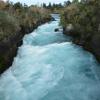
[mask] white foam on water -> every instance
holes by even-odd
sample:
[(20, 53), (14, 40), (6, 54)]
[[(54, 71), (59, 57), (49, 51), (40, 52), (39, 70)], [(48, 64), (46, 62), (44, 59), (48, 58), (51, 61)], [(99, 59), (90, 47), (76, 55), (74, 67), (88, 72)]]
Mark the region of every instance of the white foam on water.
[(54, 22), (44, 24), (30, 34), (26, 35), (23, 39), (23, 45), (19, 48), (18, 53), (14, 60), (12, 65), (0, 78), (0, 100), (100, 100), (100, 69), (100, 65), (96, 63), (96, 62), (93, 56), (89, 53), (83, 50), (82, 48), (71, 43), (69, 37), (65, 37), (61, 32), (54, 32), (54, 29), (58, 27), (58, 22), (60, 21), (52, 21)]

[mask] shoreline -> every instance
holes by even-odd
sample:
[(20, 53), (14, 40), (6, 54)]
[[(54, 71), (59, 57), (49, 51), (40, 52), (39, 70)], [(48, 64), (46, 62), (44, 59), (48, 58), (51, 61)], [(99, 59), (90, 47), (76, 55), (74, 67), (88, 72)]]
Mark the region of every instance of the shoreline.
[[(64, 30), (63, 28), (63, 34), (67, 35), (72, 37), (73, 41), (72, 42), (77, 45), (82, 46), (83, 49), (87, 51), (88, 51), (93, 54), (99, 64), (100, 62), (100, 51), (99, 53), (100, 49), (100, 45), (97, 43), (99, 43), (95, 38), (97, 37), (92, 37), (92, 38), (88, 40), (90, 41), (87, 41), (83, 39), (79, 36), (78, 37), (78, 33), (77, 35), (74, 31), (72, 33), (67, 31), (68, 30)], [(99, 38), (99, 37), (98, 36), (98, 38)]]
[(22, 40), (25, 34), (28, 34), (32, 32), (39, 26), (43, 24), (52, 20), (53, 20), (51, 16), (51, 18), (46, 18), (37, 22), (36, 24), (31, 27), (21, 27), (21, 30), (20, 31), (15, 34), (17, 35), (11, 36), (8, 38), (1, 41), (0, 42), (0, 54), (1, 58), (0, 59), (2, 63), (2, 65), (4, 66), (0, 67), (0, 75), (9, 68), (12, 64), (13, 60), (17, 53), (18, 47), (22, 45)]

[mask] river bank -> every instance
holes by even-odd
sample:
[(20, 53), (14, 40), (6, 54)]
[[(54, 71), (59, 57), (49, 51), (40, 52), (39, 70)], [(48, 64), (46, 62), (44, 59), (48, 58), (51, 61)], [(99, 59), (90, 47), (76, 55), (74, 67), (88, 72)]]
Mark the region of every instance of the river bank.
[(50, 12), (46, 9), (42, 7), (40, 7), (33, 5), (29, 5), (31, 6), (21, 4), (20, 2), (12, 3), (9, 1), (3, 1), (1, 0), (0, 3), (0, 74), (4, 72), (9, 66), (11, 66), (13, 59), (16, 55), (18, 47), (22, 44), (22, 39), (24, 35), (30, 33), (40, 25), (53, 19), (51, 17), (50, 15)]
[(82, 37), (81, 33), (80, 35), (79, 32), (72, 28), (70, 30), (67, 28), (63, 27), (63, 34), (68, 35), (66, 36), (71, 36), (72, 37), (72, 41), (73, 43), (83, 47), (83, 49), (88, 51), (92, 53), (95, 57), (98, 62), (100, 62), (100, 36), (97, 34), (95, 34), (91, 36), (90, 35), (88, 36)]
[(1, 61), (0, 66), (0, 74), (1, 74), (12, 65), (13, 60), (17, 53), (18, 47), (22, 45), (22, 40), (24, 35), (30, 33), (35, 29), (42, 24), (43, 24), (52, 20), (53, 20), (51, 17), (50, 18), (46, 18), (39, 21), (37, 21), (37, 23), (31, 27), (24, 27), (22, 26), (20, 31), (19, 31), (14, 35), (7, 37), (9, 38), (4, 39), (1, 41), (0, 42), (0, 63)]
[(18, 50), (17, 54), (13, 61), (12, 66), (1, 75), (0, 80), (0, 100), (52, 100), (99, 100), (100, 96), (100, 88), (99, 90), (100, 84), (100, 65), (96, 62), (94, 57), (88, 52), (84, 50), (79, 46), (76, 45), (72, 43), (69, 36), (65, 36), (62, 32), (54, 32), (54, 29), (58, 27), (59, 29), (59, 20), (55, 21), (52, 21), (43, 25), (40, 26), (35, 30), (31, 33), (24, 36), (23, 41), (23, 43)]
[(66, 5), (62, 13), (61, 14), (61, 20), (60, 24), (63, 26), (64, 30), (64, 34), (69, 35), (73, 37), (73, 43), (78, 44), (78, 45), (83, 47), (86, 50), (90, 51), (96, 58), (99, 63), (100, 61), (100, 11), (99, 13), (100, 7), (100, 1), (98, 0), (89, 0), (91, 1), (85, 0), (87, 1), (83, 1), (77, 2), (79, 1), (74, 1), (67, 6)]

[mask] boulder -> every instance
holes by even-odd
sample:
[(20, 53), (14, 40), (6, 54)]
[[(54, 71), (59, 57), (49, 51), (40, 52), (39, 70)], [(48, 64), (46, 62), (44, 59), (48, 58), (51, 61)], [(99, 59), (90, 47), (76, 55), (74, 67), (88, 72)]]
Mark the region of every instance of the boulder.
[(59, 30), (59, 28), (57, 28), (53, 31), (58, 32)]
[(72, 33), (74, 30), (74, 28), (72, 24), (68, 24), (67, 26), (63, 28), (64, 33), (67, 34)]
[(54, 19), (52, 16), (51, 21), (56, 21), (55, 18)]

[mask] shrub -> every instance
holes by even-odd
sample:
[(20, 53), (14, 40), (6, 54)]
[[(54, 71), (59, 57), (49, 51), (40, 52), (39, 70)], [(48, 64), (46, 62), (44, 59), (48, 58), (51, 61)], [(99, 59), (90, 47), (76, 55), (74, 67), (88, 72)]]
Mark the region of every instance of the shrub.
[[(89, 36), (92, 36), (94, 34), (99, 34), (98, 30), (99, 28), (100, 22), (100, 18), (99, 20), (100, 16), (100, 11), (99, 13), (100, 9), (100, 1), (98, 0), (82, 0), (82, 2), (74, 2), (70, 5), (66, 7), (65, 8), (62, 14), (61, 15), (61, 24), (65, 27), (68, 25), (66, 24), (72, 23), (75, 28), (81, 35), (82, 37), (86, 37), (88, 33), (89, 34), (92, 34)], [(73, 0), (76, 1), (78, 0)]]
[(0, 40), (4, 38), (4, 37), (8, 37), (9, 35), (13, 35), (14, 34), (20, 29), (18, 23), (16, 22), (18, 22), (14, 17), (10, 15), (6, 12), (4, 12), (0, 11)]

